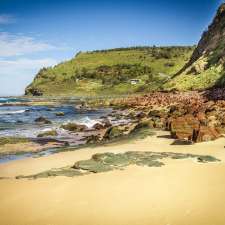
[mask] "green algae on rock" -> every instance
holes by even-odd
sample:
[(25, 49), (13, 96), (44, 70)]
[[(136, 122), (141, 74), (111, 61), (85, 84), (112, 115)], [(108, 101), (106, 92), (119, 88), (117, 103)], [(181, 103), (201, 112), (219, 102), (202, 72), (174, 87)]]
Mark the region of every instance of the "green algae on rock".
[(176, 160), (181, 159), (195, 159), (199, 163), (217, 162), (221, 161), (214, 157), (207, 155), (201, 155), (189, 154), (166, 152), (143, 152), (132, 151), (128, 152), (115, 154), (113, 153), (102, 153), (94, 154), (91, 159), (87, 160), (78, 161), (71, 167), (55, 169), (43, 172), (38, 174), (26, 176), (19, 176), (15, 178), (19, 179), (24, 178), (30, 178), (32, 179), (43, 178), (60, 176), (64, 176), (71, 177), (85, 175), (93, 173), (99, 173), (106, 172), (114, 170), (120, 170), (130, 165), (144, 166), (151, 167), (160, 167), (165, 165), (166, 163), (159, 161), (165, 159), (172, 159)]
[(20, 137), (0, 137), (0, 145), (12, 144), (23, 143), (29, 142), (29, 139)]
[(37, 138), (38, 137), (44, 137), (53, 136), (57, 136), (58, 134), (56, 130), (51, 130), (49, 131), (48, 131), (38, 134)]
[(85, 130), (86, 129), (88, 128), (84, 125), (82, 125), (74, 123), (67, 123), (69, 124), (65, 124), (61, 126), (61, 128), (72, 132), (81, 132)]

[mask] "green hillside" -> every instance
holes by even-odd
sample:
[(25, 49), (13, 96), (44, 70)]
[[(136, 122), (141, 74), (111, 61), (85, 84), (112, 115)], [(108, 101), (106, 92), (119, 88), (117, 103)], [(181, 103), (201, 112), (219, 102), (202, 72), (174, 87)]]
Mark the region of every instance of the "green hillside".
[(172, 80), (164, 85), (164, 88), (171, 89), (186, 90), (195, 89), (203, 89), (217, 86), (224, 87), (225, 85), (225, 2), (218, 9), (213, 21), (208, 28), (208, 30), (203, 33), (202, 37), (192, 55), (189, 61), (183, 68), (180, 72), (176, 74)]
[[(133, 48), (125, 48), (79, 53), (72, 60), (61, 63), (51, 68), (44, 68), (39, 71), (34, 80), (26, 89), (26, 95), (41, 95), (82, 96), (109, 95), (115, 95), (128, 94), (153, 90), (160, 88), (161, 84), (168, 80), (171, 76), (182, 68), (188, 61), (195, 47), (135, 47)], [(131, 79), (136, 79), (132, 84)]]

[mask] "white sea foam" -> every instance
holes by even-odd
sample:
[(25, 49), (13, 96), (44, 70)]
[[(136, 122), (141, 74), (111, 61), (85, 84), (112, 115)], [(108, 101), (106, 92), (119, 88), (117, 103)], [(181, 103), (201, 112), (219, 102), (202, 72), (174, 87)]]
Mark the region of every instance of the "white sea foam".
[(75, 123), (87, 126), (88, 128), (92, 128), (96, 123), (100, 123), (99, 121), (95, 119), (91, 119), (87, 116), (78, 120), (69, 120), (63, 123), (63, 124), (74, 123)]
[(87, 117), (83, 118), (79, 121), (79, 123), (85, 125), (89, 128), (93, 127), (96, 123), (99, 123), (99, 121), (94, 119), (90, 119), (87, 115)]
[(25, 112), (25, 110), (18, 110), (14, 111), (8, 110), (2, 110), (4, 111), (0, 111), (1, 116), (2, 115), (7, 114), (20, 114)]

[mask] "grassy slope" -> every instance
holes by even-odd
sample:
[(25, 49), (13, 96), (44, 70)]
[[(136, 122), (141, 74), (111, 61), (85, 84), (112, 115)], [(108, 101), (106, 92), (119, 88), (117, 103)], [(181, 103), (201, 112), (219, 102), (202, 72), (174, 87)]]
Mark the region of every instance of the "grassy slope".
[[(44, 93), (44, 95), (65, 95), (84, 96), (128, 94), (140, 91), (145, 91), (157, 88), (162, 80), (168, 79), (166, 77), (160, 78), (159, 73), (167, 74), (169, 77), (176, 72), (181, 69), (188, 60), (193, 51), (193, 48), (187, 47), (177, 48), (179, 47), (163, 48), (152, 48), (141, 48), (117, 49), (112, 50), (81, 53), (71, 60), (60, 64), (54, 67), (41, 70), (36, 77), (31, 85), (27, 89), (28, 95), (30, 89), (37, 89)], [(149, 74), (141, 72), (141, 74), (137, 73), (123, 81), (113, 84), (108, 83), (104, 84), (101, 79), (99, 79), (97, 67), (106, 65), (112, 67), (116, 65), (123, 65), (123, 64), (135, 66), (136, 64), (141, 71), (144, 67), (148, 67), (152, 72), (151, 80), (149, 80)], [(131, 85), (129, 81), (130, 78), (140, 78), (142, 82), (137, 85)], [(93, 78), (85, 78), (82, 74), (85, 67), (85, 73), (93, 73), (98, 74)], [(112, 70), (109, 76), (109, 80), (115, 78)], [(79, 73), (79, 81), (75, 81)], [(122, 70), (122, 77), (125, 70)], [(168, 66), (168, 63), (173, 65)]]
[(174, 88), (179, 90), (200, 89), (209, 88), (215, 86), (225, 87), (225, 3), (222, 3), (217, 12), (212, 22), (208, 28), (208, 30), (203, 33), (202, 37), (189, 62), (183, 69), (184, 70), (164, 86), (165, 88), (170, 89)]
[(172, 80), (168, 82), (164, 85), (164, 89), (171, 90), (171, 89), (182, 90), (201, 90), (217, 86), (224, 86), (224, 70), (222, 66), (213, 66), (206, 70), (205, 70), (198, 74), (192, 73), (186, 73), (186, 71), (173, 78)]

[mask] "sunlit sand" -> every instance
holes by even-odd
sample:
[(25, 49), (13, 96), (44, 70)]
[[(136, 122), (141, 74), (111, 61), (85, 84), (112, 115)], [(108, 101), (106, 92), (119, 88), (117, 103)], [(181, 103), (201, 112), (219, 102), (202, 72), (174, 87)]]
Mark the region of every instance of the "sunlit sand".
[[(84, 149), (72, 152), (59, 153), (46, 157), (25, 159), (0, 165), (0, 177), (9, 177), (0, 181), (1, 198), (0, 211), (1, 224), (24, 225), (43, 225), (50, 224), (57, 225), (72, 224), (81, 225), (85, 224), (102, 225), (108, 224), (117, 225), (140, 225), (157, 225), (162, 224), (169, 225), (187, 225), (191, 224), (206, 225), (225, 225), (224, 211), (225, 207), (225, 192), (224, 188), (225, 174), (225, 163), (224, 138), (212, 142), (197, 144), (189, 146), (170, 146), (173, 140), (160, 136), (167, 135), (167, 132), (160, 132), (153, 136), (145, 139), (123, 144), (117, 144), (94, 148)], [(17, 181), (14, 176), (34, 174), (53, 168), (58, 168), (72, 164), (76, 161), (83, 159), (89, 159), (95, 152), (124, 152), (128, 151), (151, 151), (188, 153), (210, 155), (219, 158), (221, 162), (201, 164), (189, 159), (181, 160), (165, 160), (165, 166), (157, 168), (130, 166), (121, 171), (113, 171), (73, 178), (61, 177), (32, 180), (22, 179)]]

